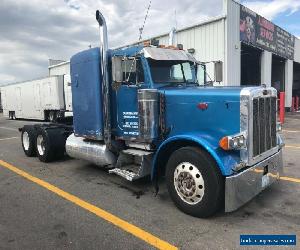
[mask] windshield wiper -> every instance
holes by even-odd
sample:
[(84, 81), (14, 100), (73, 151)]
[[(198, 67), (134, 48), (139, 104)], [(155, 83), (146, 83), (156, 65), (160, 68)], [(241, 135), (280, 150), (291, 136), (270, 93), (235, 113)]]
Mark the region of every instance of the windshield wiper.
[(163, 87), (177, 87), (181, 86), (186, 87), (188, 85), (197, 85), (198, 87), (198, 84), (194, 82), (192, 82), (186, 81), (188, 82), (173, 83), (162, 86)]
[(183, 76), (183, 79), (186, 86), (187, 82), (184, 71), (182, 63), (180, 65)]

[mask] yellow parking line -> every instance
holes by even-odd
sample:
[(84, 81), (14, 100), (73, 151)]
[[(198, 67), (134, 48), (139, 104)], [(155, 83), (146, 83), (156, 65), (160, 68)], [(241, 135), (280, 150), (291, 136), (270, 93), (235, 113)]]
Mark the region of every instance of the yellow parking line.
[[(291, 182), (300, 183), (300, 179), (291, 177), (281, 176), (279, 178), (281, 180), (283, 180)], [(259, 169), (254, 169), (254, 172), (258, 173), (262, 173), (264, 171)], [(274, 178), (278, 178), (277, 177), (278, 176), (271, 173), (267, 173)]]
[(46, 189), (69, 201), (86, 210), (111, 223), (129, 233), (142, 240), (155, 247), (159, 249), (163, 249), (167, 250), (172, 249), (176, 249), (178, 248), (165, 241), (161, 240), (161, 239), (126, 221), (108, 212), (85, 201), (71, 194), (66, 192), (59, 188), (51, 184), (31, 175), (24, 171), (4, 161), (0, 160), (0, 165), (5, 168), (10, 170), (32, 182), (33, 182)]
[(285, 148), (291, 148), (296, 149), (300, 149), (300, 146), (298, 145), (285, 145)]
[(21, 137), (11, 137), (9, 138), (4, 138), (0, 139), (0, 141), (8, 140), (20, 138)]
[(300, 183), (300, 179), (296, 178), (294, 178), (282, 176), (282, 177), (279, 178), (282, 180), (293, 182)]
[(282, 132), (295, 133), (300, 133), (300, 131), (294, 130), (282, 130)]

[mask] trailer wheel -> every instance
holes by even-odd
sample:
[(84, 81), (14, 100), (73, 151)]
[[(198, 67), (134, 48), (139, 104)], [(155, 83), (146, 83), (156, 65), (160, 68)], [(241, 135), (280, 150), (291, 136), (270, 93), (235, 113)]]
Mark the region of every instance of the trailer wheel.
[(9, 111), (9, 118), (10, 120), (14, 120), (15, 118), (15, 112), (13, 111)]
[(213, 215), (221, 206), (224, 196), (224, 181), (217, 165), (210, 155), (201, 149), (194, 147), (186, 147), (179, 149), (172, 154), (167, 164), (166, 173), (166, 178), (168, 190), (171, 197), (176, 206), (181, 210), (186, 213), (196, 217), (200, 217), (204, 218)]
[(22, 129), (21, 137), (22, 145), (23, 150), (26, 156), (31, 157), (36, 156), (36, 133), (35, 129), (31, 126), (24, 126)]
[(57, 118), (57, 114), (56, 111), (50, 111), (49, 116), (49, 121), (52, 122), (56, 122)]
[(62, 133), (63, 130), (58, 128), (53, 128), (45, 129), (41, 127), (41, 128), (38, 129), (36, 140), (36, 150), (39, 160), (43, 162), (50, 162), (61, 158), (64, 156), (65, 148), (65, 138)]

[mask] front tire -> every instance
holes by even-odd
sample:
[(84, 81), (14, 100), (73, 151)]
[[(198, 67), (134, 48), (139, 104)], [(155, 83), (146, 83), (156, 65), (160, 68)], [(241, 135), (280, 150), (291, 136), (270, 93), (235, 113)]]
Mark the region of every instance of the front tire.
[(50, 145), (50, 141), (47, 134), (45, 130), (41, 129), (39, 129), (37, 134), (36, 141), (36, 150), (39, 160), (43, 162), (48, 162), (52, 161), (53, 157), (53, 150), (52, 150)]
[(195, 147), (185, 147), (175, 151), (171, 156), (167, 164), (166, 173), (167, 188), (172, 199), (177, 207), (184, 212), (193, 216), (205, 218), (210, 216), (217, 212), (221, 207), (224, 196), (224, 180), (215, 162), (209, 154), (203, 150)]

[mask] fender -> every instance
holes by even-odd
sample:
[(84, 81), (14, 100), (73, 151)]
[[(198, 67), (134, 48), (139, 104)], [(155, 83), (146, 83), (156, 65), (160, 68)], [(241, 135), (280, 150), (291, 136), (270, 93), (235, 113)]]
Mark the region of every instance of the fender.
[(161, 144), (155, 153), (152, 164), (152, 169), (151, 176), (152, 180), (156, 175), (160, 154), (162, 152), (172, 143), (176, 142), (195, 143), (208, 152), (213, 158), (216, 162), (223, 176), (228, 176), (233, 174), (232, 167), (236, 164), (240, 162), (239, 151), (225, 151), (220, 148), (218, 144), (220, 142), (216, 138), (216, 136), (212, 136), (208, 134), (202, 134), (198, 133), (196, 134), (190, 134), (178, 135), (170, 137)]

